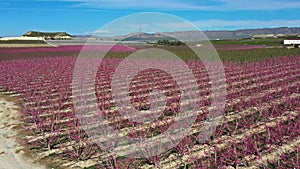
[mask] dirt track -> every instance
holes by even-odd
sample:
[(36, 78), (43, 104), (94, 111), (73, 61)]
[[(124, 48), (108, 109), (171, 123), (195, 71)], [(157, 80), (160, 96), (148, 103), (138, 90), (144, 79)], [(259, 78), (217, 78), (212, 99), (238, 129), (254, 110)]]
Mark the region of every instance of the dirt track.
[(46, 44), (0, 44), (0, 48), (13, 48), (28, 47), (53, 47), (52, 45)]
[(31, 160), (25, 157), (25, 152), (23, 151), (24, 147), (21, 146), (17, 141), (19, 137), (18, 132), (16, 128), (20, 125), (20, 123), (19, 119), (20, 113), (16, 104), (6, 97), (4, 97), (0, 95), (0, 169), (42, 169), (46, 168), (35, 163)]

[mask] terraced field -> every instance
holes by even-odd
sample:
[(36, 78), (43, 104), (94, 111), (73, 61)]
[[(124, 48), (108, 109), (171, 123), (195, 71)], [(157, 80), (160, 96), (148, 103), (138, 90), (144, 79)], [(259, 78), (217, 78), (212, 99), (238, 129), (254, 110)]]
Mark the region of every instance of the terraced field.
[[(87, 93), (82, 94), (74, 88), (79, 84), (73, 84), (73, 78), (80, 78), (73, 75), (76, 57), (66, 54), (54, 53), (58, 56), (51, 56), (37, 57), (38, 51), (18, 51), (31, 57), (26, 57), (0, 60), (0, 88), (3, 93), (17, 95), (21, 98), (22, 119), (26, 122), (23, 130), (29, 133), (24, 139), (25, 144), (42, 159), (56, 157), (62, 160), (56, 166), (71, 168), (77, 167), (84, 168), (204, 168), (299, 168), (300, 134), (300, 56), (283, 56), (254, 62), (240, 63), (224, 62), (226, 78), (226, 100), (224, 116), (217, 117), (221, 120), (209, 141), (202, 143), (198, 142), (198, 136), (209, 112), (215, 110), (211, 105), (211, 82), (204, 65), (198, 60), (185, 59), (185, 61), (194, 74), (198, 86), (197, 109), (197, 117), (191, 129), (185, 138), (168, 151), (149, 158), (130, 158), (125, 155), (144, 152), (128, 151), (133, 147), (140, 148), (139, 144), (128, 145), (124, 137), (138, 138), (150, 138), (154, 141), (159, 139), (164, 140), (160, 134), (165, 131), (180, 118), (180, 106), (187, 105), (194, 101), (180, 102), (182, 94), (172, 76), (165, 72), (157, 69), (149, 69), (137, 74), (131, 82), (129, 94), (131, 103), (139, 113), (126, 117), (121, 115), (112, 94), (112, 77), (119, 64), (123, 61), (123, 57), (110, 57), (103, 60), (97, 72), (94, 87), (89, 88)], [(152, 94), (153, 89), (159, 89), (165, 94), (165, 106), (157, 106), (163, 113), (154, 121), (142, 123), (133, 121), (132, 119), (145, 116), (149, 111), (151, 98), (156, 97)], [(93, 110), (98, 105), (99, 112), (90, 112), (85, 116), (90, 118), (89, 125), (82, 125), (76, 115), (73, 103), (74, 93), (84, 98), (91, 98), (96, 95), (96, 100), (87, 100), (83, 108)], [(86, 131), (96, 130), (103, 125), (96, 120), (99, 116), (103, 117), (112, 128), (118, 131), (118, 135), (105, 138), (101, 137), (88, 137)], [(121, 157), (104, 150), (92, 141), (96, 140), (104, 143), (113, 142), (116, 137), (119, 141), (116, 150), (124, 152)], [(187, 72), (178, 69), (174, 74), (190, 92), (196, 92), (191, 89), (191, 81), (186, 78)], [(135, 50), (126, 46), (117, 48), (113, 54), (122, 55), (126, 52), (131, 52)], [(157, 60), (146, 60), (153, 64), (160, 62), (171, 65), (176, 62), (167, 59)], [(119, 101), (126, 99), (127, 93), (120, 93)], [(196, 112), (183, 112), (186, 118)], [(155, 143), (141, 146), (155, 147)], [(128, 67), (123, 73), (130, 72), (132, 68)], [(155, 99), (157, 104), (164, 101), (160, 99)], [(86, 58), (90, 63), (95, 58)], [(119, 81), (120, 89), (124, 82)], [(50, 51), (44, 51), (44, 53), (54, 52)], [(215, 71), (213, 76), (219, 72)]]

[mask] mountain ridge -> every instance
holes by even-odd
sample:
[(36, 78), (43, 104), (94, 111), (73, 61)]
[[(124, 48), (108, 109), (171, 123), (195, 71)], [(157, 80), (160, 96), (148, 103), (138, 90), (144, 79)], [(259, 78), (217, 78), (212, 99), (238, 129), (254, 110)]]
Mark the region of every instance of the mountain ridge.
[[(236, 39), (251, 38), (256, 35), (265, 35), (272, 34), (276, 35), (280, 34), (285, 35), (299, 35), (300, 33), (300, 27), (279, 27), (275, 28), (266, 28), (248, 29), (226, 30), (213, 30), (201, 31), (211, 40), (218, 40), (216, 39), (223, 40), (228, 39), (228, 40), (232, 39)], [(130, 41), (147, 41), (164, 40), (162, 39), (170, 40), (175, 39), (171, 37), (180, 37), (188, 41), (189, 40), (193, 40), (194, 37), (197, 37), (198, 31), (178, 31), (176, 32), (172, 32), (150, 33), (143, 33), (145, 32), (137, 33), (131, 33), (126, 35), (109, 37), (100, 37), (103, 39), (115, 40)]]

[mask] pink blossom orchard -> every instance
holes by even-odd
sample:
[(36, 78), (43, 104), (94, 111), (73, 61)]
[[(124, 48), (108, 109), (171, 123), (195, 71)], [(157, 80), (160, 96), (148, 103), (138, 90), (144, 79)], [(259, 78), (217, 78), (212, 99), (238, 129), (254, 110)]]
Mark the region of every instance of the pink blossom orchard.
[[(196, 136), (200, 132), (211, 104), (210, 85), (208, 75), (201, 61), (191, 60), (185, 61), (195, 76), (200, 91), (199, 96), (199, 109), (196, 122), (189, 134), (174, 148), (167, 152), (148, 159), (129, 159), (138, 162), (139, 167), (159, 166), (163, 168), (178, 168), (186, 166), (198, 168), (255, 167), (295, 168), (299, 167), (299, 148), (300, 74), (300, 57), (282, 57), (244, 64), (225, 63), (227, 86), (227, 98), (224, 117), (218, 126), (216, 132), (210, 137), (211, 141), (206, 143), (198, 143)], [(103, 150), (94, 143), (90, 141), (84, 129), (92, 129), (102, 124), (92, 124), (88, 126), (81, 126), (74, 113), (74, 106), (72, 102), (72, 85), (73, 71), (77, 58), (66, 56), (58, 56), (50, 57), (7, 60), (0, 62), (0, 90), (8, 92), (19, 93), (21, 100), (22, 118), (26, 123), (25, 127), (31, 134), (25, 137), (26, 143), (39, 150), (40, 154), (45, 157), (52, 153), (74, 161), (86, 161), (87, 167), (94, 166), (101, 168), (110, 168), (113, 161), (115, 168), (124, 166), (125, 158), (116, 157), (108, 152)], [(103, 115), (112, 127), (123, 135), (133, 137), (156, 137), (174, 123), (179, 106), (181, 96), (177, 85), (171, 76), (161, 70), (146, 70), (136, 75), (130, 86), (130, 91), (131, 102), (138, 111), (148, 110), (151, 90), (156, 87), (165, 92), (167, 101), (164, 112), (158, 119), (151, 123), (138, 123), (121, 116), (115, 106), (111, 91), (111, 77), (123, 58), (105, 58), (99, 67), (95, 81), (95, 91), (82, 95), (96, 94), (97, 100), (90, 100), (91, 104), (96, 101), (101, 111), (96, 113), (90, 118), (96, 118)], [(9, 53), (18, 52), (43, 52), (70, 51), (80, 51), (83, 46), (67, 46), (55, 48), (2, 49), (0, 51)], [(119, 45), (112, 49), (115, 51), (134, 51), (135, 49)], [(91, 51), (99, 50), (99, 47), (88, 46)], [(178, 71), (177, 76), (184, 77), (185, 72)], [(147, 60), (155, 65), (158, 60)], [(163, 60), (167, 63), (173, 64), (172, 60)], [(184, 85), (189, 86), (188, 80)], [(105, 49), (110, 46), (101, 46)], [(122, 143), (125, 147), (127, 143)], [(272, 154), (276, 154), (275, 158)]]
[(68, 46), (50, 47), (44, 47), (26, 48), (0, 48), (0, 52), (3, 53), (13, 53), (32, 52), (71, 52), (69, 51), (75, 52), (79, 52), (84, 48), (85, 51), (105, 51), (110, 50), (115, 52), (117, 51), (126, 52), (130, 52), (135, 51), (135, 49), (131, 47), (122, 45), (88, 45), (84, 46), (80, 45), (72, 45)]

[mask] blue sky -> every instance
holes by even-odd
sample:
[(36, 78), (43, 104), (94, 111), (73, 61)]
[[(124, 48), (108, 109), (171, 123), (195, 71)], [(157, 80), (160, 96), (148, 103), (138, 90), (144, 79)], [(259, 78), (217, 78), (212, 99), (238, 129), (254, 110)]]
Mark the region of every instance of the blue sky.
[[(120, 17), (141, 12), (162, 12), (174, 15), (180, 17), (193, 23), (201, 30), (228, 30), (250, 28), (275, 27), (287, 26), (288, 27), (300, 27), (300, 0), (10, 0), (8, 1), (0, 0), (0, 7), (1, 13), (0, 17), (1, 23), (0, 32), (0, 36), (13, 36), (20, 35), (29, 30), (46, 31), (65, 31), (74, 34), (88, 34), (98, 29), (102, 26)], [(185, 27), (178, 23), (172, 23), (170, 22), (165, 25), (170, 26)]]

